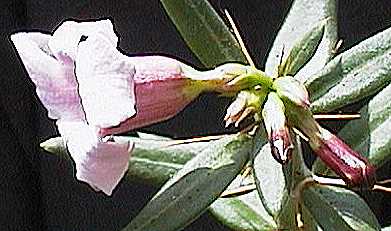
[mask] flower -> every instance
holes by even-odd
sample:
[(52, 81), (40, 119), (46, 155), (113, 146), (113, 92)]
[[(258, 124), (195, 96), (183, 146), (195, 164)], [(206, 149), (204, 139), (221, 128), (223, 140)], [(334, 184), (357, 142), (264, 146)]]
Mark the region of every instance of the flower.
[(66, 143), (68, 150), (76, 165), (76, 179), (87, 183), (97, 190), (102, 190), (105, 194), (110, 195), (127, 170), (133, 143), (117, 143), (110, 139), (110, 135), (123, 132), (165, 120), (174, 116), (203, 91), (212, 91), (231, 93), (239, 90), (235, 84), (227, 85), (233, 78), (246, 70), (245, 66), (233, 63), (225, 64), (209, 71), (202, 72), (171, 58), (159, 56), (140, 56), (130, 57), (123, 54), (117, 49), (118, 38), (110, 20), (84, 22), (64, 21), (52, 35), (35, 32), (22, 32), (11, 35), (11, 39), (30, 77), (36, 86), (37, 95), (48, 111), (48, 116), (56, 121), (59, 132)]
[(133, 77), (135, 70), (134, 66), (127, 57), (117, 50), (118, 39), (109, 20), (78, 23), (71, 21), (66, 21), (51, 35), (35, 32), (21, 32), (10, 36), (23, 62), (30, 77), (36, 86), (37, 94), (45, 107), (47, 108), (49, 117), (55, 119), (60, 133), (65, 141), (76, 166), (76, 178), (87, 183), (96, 189), (101, 190), (109, 196), (128, 168), (129, 154), (133, 147), (133, 143), (116, 143), (99, 135), (99, 129), (116, 125), (135, 114), (135, 99), (133, 89), (134, 82)]

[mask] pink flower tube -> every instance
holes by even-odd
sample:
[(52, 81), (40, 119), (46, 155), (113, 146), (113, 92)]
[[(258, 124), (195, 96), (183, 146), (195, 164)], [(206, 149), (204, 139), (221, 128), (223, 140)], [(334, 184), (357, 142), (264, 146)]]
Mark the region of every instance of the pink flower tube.
[(350, 147), (337, 137), (325, 129), (321, 128), (317, 138), (310, 140), (310, 145), (319, 158), (338, 175), (351, 187), (362, 186), (372, 188), (376, 181), (375, 176), (376, 169), (369, 163), (367, 159), (351, 149)]

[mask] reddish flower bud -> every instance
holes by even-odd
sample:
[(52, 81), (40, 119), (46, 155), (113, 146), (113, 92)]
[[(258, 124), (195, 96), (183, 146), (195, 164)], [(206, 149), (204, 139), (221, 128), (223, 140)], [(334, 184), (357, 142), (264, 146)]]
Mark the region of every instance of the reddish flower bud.
[(318, 139), (314, 140), (310, 140), (310, 144), (315, 152), (322, 160), (329, 167), (346, 182), (347, 185), (351, 187), (362, 186), (372, 188), (375, 183), (375, 173), (376, 169), (370, 164), (366, 158), (353, 151), (350, 147), (337, 137), (325, 129), (321, 128)]
[(271, 92), (268, 96), (263, 108), (262, 113), (263, 118), (265, 127), (268, 134), (268, 139), (270, 144), (273, 157), (281, 164), (286, 164), (291, 157), (293, 147), (288, 128), (286, 124), (286, 120), (284, 112), (285, 110), (284, 104), (275, 92)]

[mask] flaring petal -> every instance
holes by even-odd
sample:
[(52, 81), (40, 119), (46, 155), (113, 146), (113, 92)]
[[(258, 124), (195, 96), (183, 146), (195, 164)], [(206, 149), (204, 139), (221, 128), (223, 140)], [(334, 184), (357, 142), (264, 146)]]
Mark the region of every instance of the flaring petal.
[(119, 52), (115, 46), (110, 42), (108, 38), (101, 33), (98, 33), (93, 36), (88, 37), (85, 41), (79, 43), (77, 54), (75, 71), (79, 85), (79, 91), (88, 123), (101, 128), (116, 126), (127, 119), (131, 117), (136, 113), (135, 108), (134, 82), (133, 78), (135, 73), (135, 68), (129, 58)]
[(81, 119), (85, 117), (81, 105), (79, 96), (77, 90), (77, 83), (74, 76), (73, 67), (61, 64), (53, 55), (48, 47), (48, 43), (51, 37), (50, 35), (37, 32), (30, 32), (28, 33), (22, 32), (11, 35), (11, 39), (30, 77), (36, 86), (37, 94), (41, 101), (48, 111), (49, 117), (53, 119), (60, 119), (60, 118), (69, 120), (76, 119)]
[(60, 120), (56, 122), (61, 136), (65, 139), (69, 152), (75, 162), (76, 168), (76, 178), (79, 180), (87, 183), (95, 189), (102, 190), (105, 194), (110, 195), (121, 179), (127, 170), (131, 151), (133, 147), (133, 143), (117, 143), (109, 141), (102, 141), (102, 139), (96, 135), (97, 133), (95, 128), (88, 125), (84, 121), (74, 122), (69, 122)]
[(53, 53), (56, 58), (60, 60), (64, 63), (73, 63), (76, 58), (77, 50), (78, 45), (81, 40), (83, 36), (87, 38), (97, 33), (100, 33), (106, 37), (111, 44), (116, 47), (118, 42), (118, 38), (115, 33), (113, 26), (110, 20), (100, 20), (98, 21), (84, 22), (66, 21), (61, 24), (55, 31), (52, 37), (49, 42), (49, 46)]

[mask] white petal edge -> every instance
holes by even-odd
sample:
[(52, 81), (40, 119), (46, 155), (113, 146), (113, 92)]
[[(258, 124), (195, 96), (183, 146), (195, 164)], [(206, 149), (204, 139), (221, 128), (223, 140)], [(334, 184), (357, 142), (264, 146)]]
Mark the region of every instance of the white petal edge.
[(96, 128), (89, 126), (84, 121), (71, 122), (58, 120), (57, 125), (60, 133), (66, 142), (69, 152), (75, 163), (76, 169), (76, 178), (81, 181), (85, 182), (95, 189), (102, 190), (105, 194), (110, 196), (117, 185), (124, 175), (127, 170), (131, 152), (133, 148), (134, 144), (129, 142), (123, 143), (118, 143), (110, 141), (103, 141), (97, 134)]
[(79, 85), (79, 91), (88, 123), (101, 128), (105, 128), (119, 125), (122, 122), (136, 114), (135, 107), (134, 82), (133, 78), (135, 73), (135, 68), (130, 58), (120, 53), (114, 45), (102, 33), (98, 33), (88, 37), (86, 41), (80, 42), (77, 53), (75, 71)]
[(92, 36), (96, 33), (100, 33), (104, 35), (112, 45), (116, 47), (118, 42), (118, 38), (114, 31), (111, 21), (107, 19), (108, 20), (102, 20), (86, 22), (64, 21), (54, 32), (52, 37), (49, 42), (49, 46), (55, 57), (65, 63), (72, 63), (76, 59), (77, 51), (77, 47), (82, 36)]
[(35, 32), (22, 32), (11, 35), (11, 39), (29, 75), (29, 76), (36, 86), (37, 94), (41, 101), (48, 111), (49, 118), (56, 119), (62, 118), (65, 119), (79, 119), (84, 118), (84, 113), (82, 109), (79, 96), (77, 90), (77, 84), (73, 72), (73, 66), (68, 66), (60, 64), (52, 55), (48, 45), (51, 35)]

